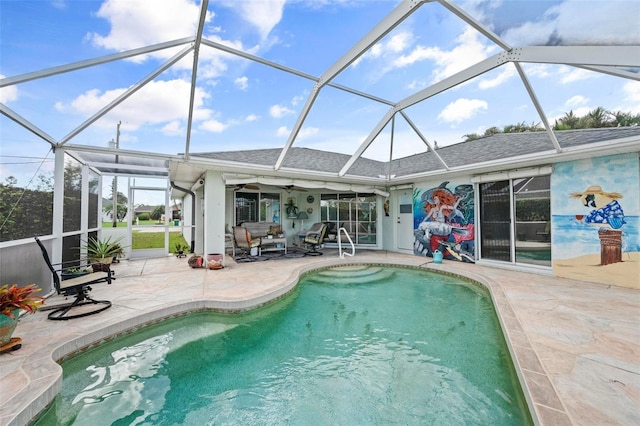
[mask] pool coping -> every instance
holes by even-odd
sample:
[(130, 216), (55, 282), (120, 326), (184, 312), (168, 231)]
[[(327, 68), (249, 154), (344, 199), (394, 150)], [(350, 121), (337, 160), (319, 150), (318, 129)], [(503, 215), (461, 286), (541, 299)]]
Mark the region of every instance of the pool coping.
[(489, 291), (497, 315), (531, 416), (535, 424), (572, 424), (570, 417), (521, 325), (500, 285), (479, 274), (455, 268), (445, 263), (441, 264), (426, 262), (424, 258), (392, 259), (361, 259), (353, 258), (346, 261), (338, 259), (324, 259), (294, 268), (280, 284), (249, 298), (240, 297), (221, 299), (205, 298), (161, 305), (149, 311), (121, 319), (90, 330), (80, 330), (53, 346), (45, 346), (22, 358), (19, 367), (9, 374), (22, 374), (26, 379), (26, 386), (8, 399), (4, 399), (0, 411), (0, 424), (16, 425), (29, 424), (48, 407), (62, 388), (62, 369), (58, 362), (89, 348), (127, 333), (170, 317), (196, 311), (209, 310), (229, 312), (237, 312), (256, 308), (286, 295), (294, 289), (303, 275), (315, 270), (348, 265), (379, 265), (412, 267), (455, 276), (478, 283)]

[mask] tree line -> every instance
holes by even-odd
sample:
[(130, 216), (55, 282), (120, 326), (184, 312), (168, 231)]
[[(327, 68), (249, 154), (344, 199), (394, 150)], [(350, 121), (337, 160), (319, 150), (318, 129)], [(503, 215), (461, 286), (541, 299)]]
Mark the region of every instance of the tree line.
[[(556, 120), (552, 128), (554, 130), (588, 129), (593, 128), (620, 127), (636, 126), (640, 125), (640, 114), (634, 114), (630, 112), (616, 111), (615, 112), (609, 111), (602, 107), (597, 107), (583, 116), (578, 116), (571, 110), (562, 117)], [(463, 135), (464, 142), (502, 133), (540, 132), (545, 130), (540, 122), (528, 124), (524, 122), (506, 125), (501, 129), (494, 126), (489, 128), (482, 134), (472, 133)]]

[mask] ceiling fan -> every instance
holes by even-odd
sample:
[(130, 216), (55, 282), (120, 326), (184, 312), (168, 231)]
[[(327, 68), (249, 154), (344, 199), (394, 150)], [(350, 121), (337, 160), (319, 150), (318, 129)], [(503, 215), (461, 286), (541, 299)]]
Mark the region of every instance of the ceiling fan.
[(283, 187), (288, 194), (290, 194), (292, 190), (294, 190), (302, 192), (306, 192), (307, 190), (304, 188), (292, 185), (286, 185)]
[(259, 190), (260, 188), (259, 186), (250, 184), (239, 184), (234, 188), (234, 192), (236, 192), (243, 189), (252, 190)]

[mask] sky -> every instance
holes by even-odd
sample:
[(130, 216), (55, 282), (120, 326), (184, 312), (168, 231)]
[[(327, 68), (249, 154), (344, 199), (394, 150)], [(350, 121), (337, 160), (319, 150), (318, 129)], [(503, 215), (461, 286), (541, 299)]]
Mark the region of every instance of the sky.
[[(103, 0), (0, 0), (0, 79), (195, 35), (200, 3), (190, 0)], [(397, 6), (397, 1), (329, 0), (272, 0), (256, 1), (210, 0), (203, 37), (318, 78), (324, 72)], [(283, 147), (314, 86), (310, 80), (204, 46), (200, 50), (190, 148), (191, 153)], [(500, 51), (498, 47), (436, 2), (425, 4), (337, 76), (333, 82), (394, 103)], [(514, 46), (640, 44), (640, 1), (489, 0), (453, 2)], [(0, 102), (60, 142), (97, 112), (184, 49), (185, 45), (0, 89)], [(121, 121), (120, 148), (174, 154), (185, 152), (187, 117), (193, 56), (190, 52), (113, 110), (73, 137), (68, 143), (106, 147), (116, 136), (117, 123)], [(520, 123), (537, 123), (541, 120), (513, 65), (508, 64), (408, 108), (406, 113), (428, 141), (444, 146), (462, 141), (467, 134), (484, 132), (488, 127)], [(572, 110), (578, 116), (600, 106), (613, 111), (640, 113), (640, 82), (618, 78), (564, 65), (522, 64), (550, 123)], [(323, 87), (293, 146), (353, 154), (388, 110), (390, 106), (331, 87)], [(0, 182), (13, 175), (22, 186), (52, 167), (50, 145), (4, 116), (0, 116)], [(397, 117), (392, 138), (389, 124), (364, 153), (365, 157), (388, 161), (392, 144), (392, 159), (427, 150), (404, 119)]]

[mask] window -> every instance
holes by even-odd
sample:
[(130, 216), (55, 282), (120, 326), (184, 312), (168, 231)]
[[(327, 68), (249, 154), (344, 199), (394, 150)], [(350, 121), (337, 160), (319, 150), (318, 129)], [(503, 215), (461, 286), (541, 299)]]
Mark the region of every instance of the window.
[(353, 241), (358, 244), (368, 244), (375, 245), (377, 242), (377, 200), (375, 194), (366, 194), (344, 193), (342, 194), (322, 194), (320, 206), (321, 210), (321, 221), (332, 224), (330, 227), (331, 232), (337, 233), (339, 228), (345, 228)]
[(91, 171), (89, 173), (89, 182), (88, 186), (89, 191), (88, 198), (89, 196), (88, 205), (88, 225), (89, 229), (94, 229), (98, 227), (98, 219), (99, 185), (99, 176), (95, 172)]
[(75, 160), (67, 156), (65, 158), (64, 183), (64, 194), (63, 209), (65, 213), (63, 216), (63, 232), (75, 231), (79, 231), (81, 226), (82, 166)]
[(280, 194), (276, 193), (242, 192), (235, 192), (235, 225), (238, 226), (245, 222), (271, 222), (280, 223)]

